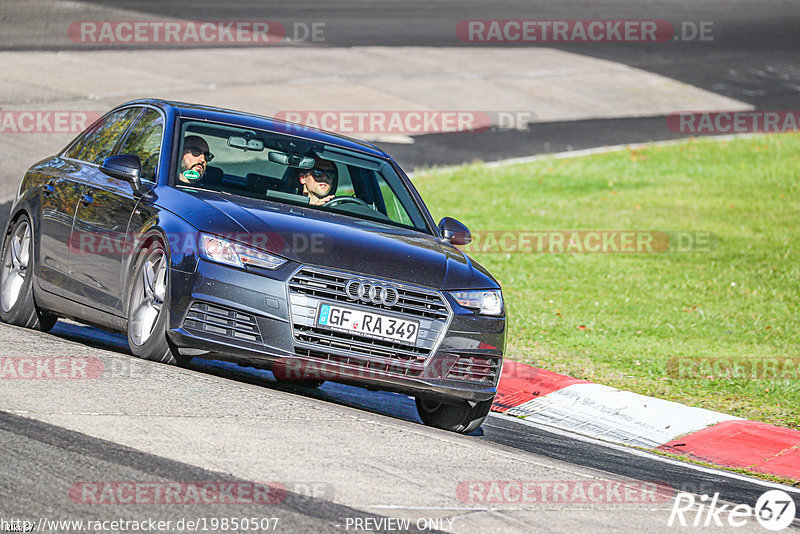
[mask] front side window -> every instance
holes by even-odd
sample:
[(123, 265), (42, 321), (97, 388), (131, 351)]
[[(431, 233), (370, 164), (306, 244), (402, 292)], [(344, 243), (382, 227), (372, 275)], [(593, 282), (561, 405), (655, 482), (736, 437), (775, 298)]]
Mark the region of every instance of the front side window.
[(138, 156), (142, 164), (141, 177), (144, 180), (155, 182), (155, 172), (158, 164), (161, 148), (163, 128), (163, 120), (159, 112), (153, 109), (146, 109), (139, 118), (121, 147), (117, 152), (121, 154), (132, 154)]
[(141, 110), (140, 106), (121, 110), (106, 115), (79, 138), (69, 149), (65, 156), (83, 161), (100, 165), (105, 158), (109, 156), (121, 137)]
[(343, 148), (269, 132), (204, 122), (186, 121), (181, 125), (181, 136), (177, 154), (177, 174), (174, 178), (175, 187), (190, 190), (209, 190), (272, 202), (305, 206), (375, 222), (427, 231), (426, 220), (407, 185), (386, 161)]

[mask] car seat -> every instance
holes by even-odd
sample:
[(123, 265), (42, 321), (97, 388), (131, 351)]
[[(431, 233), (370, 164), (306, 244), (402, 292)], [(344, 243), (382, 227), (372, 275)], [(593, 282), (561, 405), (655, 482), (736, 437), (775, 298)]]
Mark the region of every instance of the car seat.
[(247, 186), (250, 191), (253, 192), (256, 198), (265, 198), (267, 191), (273, 191), (288, 192), (287, 188), (282, 179), (254, 173), (248, 173), (246, 176)]
[(200, 183), (202, 185), (211, 189), (220, 190), (222, 189), (223, 171), (221, 168), (213, 166), (207, 166), (205, 173)]

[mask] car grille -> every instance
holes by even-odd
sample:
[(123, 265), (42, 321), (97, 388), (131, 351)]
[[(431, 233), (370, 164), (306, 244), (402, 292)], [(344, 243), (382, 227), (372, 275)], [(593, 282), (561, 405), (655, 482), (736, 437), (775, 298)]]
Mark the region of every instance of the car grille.
[(184, 322), (185, 328), (260, 344), (263, 340), (254, 316), (246, 313), (218, 305), (202, 302), (195, 302), (191, 306)]
[[(325, 299), (353, 304), (354, 300), (348, 297), (345, 291), (345, 286), (351, 278), (364, 278), (334, 272), (305, 268), (299, 271), (290, 281), (290, 288), (291, 292)], [(441, 296), (437, 293), (383, 281), (375, 281), (396, 287), (400, 296), (397, 304), (392, 306), (376, 305), (369, 304), (380, 309), (392, 311), (417, 318), (426, 318), (447, 320), (449, 311)]]
[[(296, 354), (317, 360), (332, 362), (397, 376), (420, 376), (444, 332), (450, 317), (450, 311), (442, 296), (438, 292), (401, 284), (338, 272), (306, 267), (296, 273), (289, 282), (289, 288), (294, 338), (297, 344)], [(400, 318), (419, 322), (419, 332), (416, 345), (388, 340), (380, 340), (353, 333), (341, 332), (318, 327), (315, 322), (317, 310), (321, 302), (330, 303), (338, 302), (347, 307), (369, 310)], [(398, 293), (398, 302), (391, 306), (362, 302), (348, 297), (345, 290), (346, 283), (354, 278), (393, 287)]]
[(301, 325), (295, 325), (295, 338), (308, 343), (358, 352), (365, 355), (412, 361), (425, 361), (429, 352), (424, 349), (377, 339), (367, 338), (343, 332), (320, 329)]
[[(404, 364), (396, 362), (384, 362), (365, 360), (359, 357), (355, 357), (297, 347), (295, 350), (295, 355), (305, 358), (309, 358), (319, 361), (323, 366), (327, 363), (354, 367), (358, 369), (356, 376), (366, 377), (373, 373), (376, 375), (383, 375), (402, 376), (414, 378), (420, 377), (423, 373), (424, 369), (424, 365), (418, 364)], [(340, 376), (347, 376), (343, 374)]]
[(474, 356), (464, 356), (459, 358), (447, 374), (447, 379), (476, 381), (494, 384), (496, 379), (499, 365), (499, 360), (494, 358), (489, 358)]

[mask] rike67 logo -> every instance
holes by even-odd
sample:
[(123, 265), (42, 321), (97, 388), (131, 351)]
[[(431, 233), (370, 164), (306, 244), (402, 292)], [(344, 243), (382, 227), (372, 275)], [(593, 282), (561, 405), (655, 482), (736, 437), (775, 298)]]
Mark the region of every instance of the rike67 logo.
[(787, 492), (775, 489), (766, 492), (760, 496), (754, 507), (744, 504), (731, 505), (719, 503), (719, 493), (714, 493), (713, 498), (705, 494), (699, 497), (689, 493), (681, 492), (676, 495), (667, 526), (692, 527), (739, 527), (747, 525), (749, 518), (754, 517), (760, 525), (771, 531), (779, 531), (788, 527), (794, 519), (796, 511), (796, 506), (794, 500)]

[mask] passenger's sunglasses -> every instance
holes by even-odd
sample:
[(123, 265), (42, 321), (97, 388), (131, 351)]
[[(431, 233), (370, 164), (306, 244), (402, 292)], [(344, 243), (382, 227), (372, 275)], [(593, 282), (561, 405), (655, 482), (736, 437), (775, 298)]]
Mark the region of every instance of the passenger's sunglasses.
[(332, 180), (336, 178), (337, 174), (335, 169), (324, 170), (315, 168), (306, 172), (309, 174), (317, 181), (324, 176)]
[(214, 157), (214, 155), (208, 151), (203, 151), (196, 147), (185, 147), (183, 152), (190, 152), (193, 157), (198, 157), (203, 154), (207, 163), (211, 161)]

